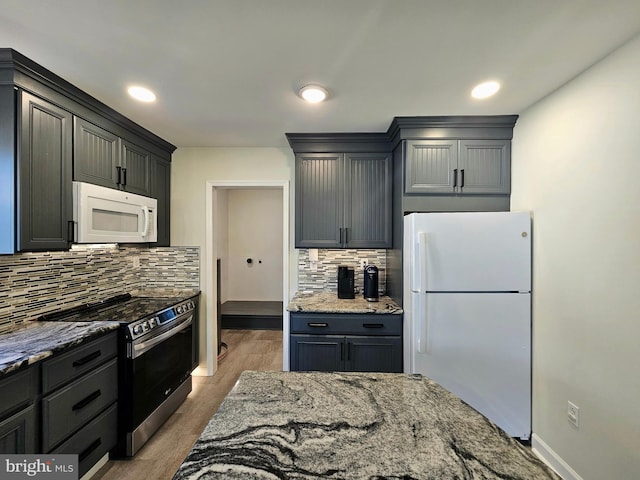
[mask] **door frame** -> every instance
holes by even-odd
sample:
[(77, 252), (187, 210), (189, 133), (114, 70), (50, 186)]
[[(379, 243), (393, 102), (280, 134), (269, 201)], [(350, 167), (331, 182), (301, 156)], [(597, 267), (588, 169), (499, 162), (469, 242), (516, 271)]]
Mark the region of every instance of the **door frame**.
[(214, 233), (218, 228), (222, 228), (216, 214), (220, 202), (218, 194), (219, 190), (242, 189), (282, 188), (282, 212), (283, 229), (282, 236), (283, 260), (283, 281), (282, 290), (283, 312), (283, 370), (287, 371), (289, 367), (289, 358), (287, 353), (289, 349), (289, 325), (287, 307), (289, 294), (290, 276), (290, 201), (289, 180), (275, 181), (206, 181), (206, 212), (204, 266), (205, 318), (204, 322), (205, 348), (206, 355), (205, 362), (205, 371), (200, 367), (198, 374), (209, 376), (213, 375), (217, 369), (217, 269), (215, 261), (218, 257), (218, 246), (215, 241)]

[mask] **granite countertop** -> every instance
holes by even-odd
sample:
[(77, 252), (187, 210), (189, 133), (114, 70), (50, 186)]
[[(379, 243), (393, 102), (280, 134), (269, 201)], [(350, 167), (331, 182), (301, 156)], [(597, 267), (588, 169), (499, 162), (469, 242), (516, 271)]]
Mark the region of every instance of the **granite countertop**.
[(356, 295), (355, 299), (339, 299), (336, 292), (297, 292), (286, 309), (291, 312), (322, 313), (362, 313), (385, 314), (399, 314), (403, 313), (403, 309), (388, 296), (381, 296), (378, 302), (368, 302), (360, 295)]
[(493, 423), (430, 379), (417, 375), (373, 373), (265, 372), (243, 372), (235, 386), (227, 396), (174, 476), (174, 480), (199, 479), (311, 478), (358, 479), (386, 478), (435, 479), (469, 478), (525, 480), (561, 479), (527, 448), (508, 436)]
[(120, 323), (111, 321), (99, 322), (38, 322), (34, 321), (23, 324), (18, 330), (0, 335), (0, 376), (45, 359), (56, 353), (118, 328)]

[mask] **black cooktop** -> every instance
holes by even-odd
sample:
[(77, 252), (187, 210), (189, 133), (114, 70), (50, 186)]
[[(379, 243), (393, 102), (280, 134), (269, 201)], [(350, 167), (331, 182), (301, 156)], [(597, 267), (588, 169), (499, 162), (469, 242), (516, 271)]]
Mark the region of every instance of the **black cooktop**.
[(124, 324), (133, 322), (154, 314), (180, 303), (183, 299), (173, 298), (132, 297), (128, 294), (122, 294), (99, 302), (83, 305), (66, 310), (42, 315), (37, 320), (44, 321), (88, 322), (95, 321), (117, 321)]

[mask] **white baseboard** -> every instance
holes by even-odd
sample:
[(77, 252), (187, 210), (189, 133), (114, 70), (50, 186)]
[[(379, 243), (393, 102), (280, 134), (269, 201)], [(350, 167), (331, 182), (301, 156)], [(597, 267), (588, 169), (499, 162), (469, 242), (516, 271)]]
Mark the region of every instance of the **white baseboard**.
[(581, 476), (576, 473), (569, 465), (538, 436), (534, 433), (531, 438), (532, 451), (544, 462), (549, 466), (565, 480), (583, 480)]

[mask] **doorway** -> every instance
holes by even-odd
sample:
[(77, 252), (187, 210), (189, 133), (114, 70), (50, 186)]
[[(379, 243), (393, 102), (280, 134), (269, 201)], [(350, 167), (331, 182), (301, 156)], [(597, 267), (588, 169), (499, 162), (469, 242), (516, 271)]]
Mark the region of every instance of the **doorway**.
[[(198, 374), (213, 375), (217, 369), (219, 333), (220, 304), (230, 300), (244, 302), (248, 301), (279, 302), (281, 311), (283, 352), (288, 351), (288, 316), (285, 310), (289, 293), (289, 180), (280, 182), (243, 181), (239, 182), (207, 182), (207, 210), (206, 243), (203, 259), (205, 272), (205, 327), (201, 331), (200, 347), (206, 352), (206, 373), (200, 368)], [(283, 355), (283, 369), (288, 370), (288, 355)]]

